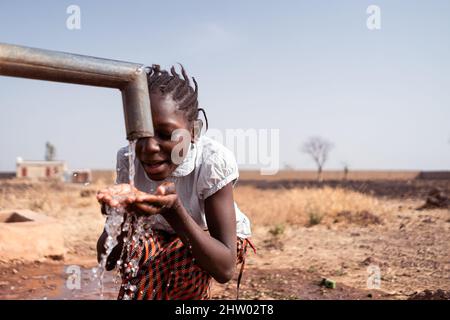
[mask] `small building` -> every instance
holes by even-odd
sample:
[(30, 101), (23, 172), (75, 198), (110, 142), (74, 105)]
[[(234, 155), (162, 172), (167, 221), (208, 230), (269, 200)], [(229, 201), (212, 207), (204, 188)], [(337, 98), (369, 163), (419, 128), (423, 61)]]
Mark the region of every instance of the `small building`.
[(84, 184), (93, 182), (92, 181), (92, 173), (90, 169), (80, 169), (72, 171), (71, 182), (74, 183), (84, 183)]
[(64, 176), (67, 166), (65, 161), (44, 161), (24, 160), (19, 157), (16, 162), (16, 178), (42, 179), (53, 179), (57, 180), (64, 181)]

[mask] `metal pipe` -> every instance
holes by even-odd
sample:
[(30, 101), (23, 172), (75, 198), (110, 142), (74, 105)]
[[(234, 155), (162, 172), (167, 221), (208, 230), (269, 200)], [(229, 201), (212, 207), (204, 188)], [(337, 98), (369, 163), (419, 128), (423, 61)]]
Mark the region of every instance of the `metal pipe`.
[(77, 84), (121, 89), (126, 129), (127, 139), (132, 140), (143, 137), (154, 136), (146, 73), (142, 64), (133, 63), (74, 54), (20, 46), (0, 43), (0, 75)]

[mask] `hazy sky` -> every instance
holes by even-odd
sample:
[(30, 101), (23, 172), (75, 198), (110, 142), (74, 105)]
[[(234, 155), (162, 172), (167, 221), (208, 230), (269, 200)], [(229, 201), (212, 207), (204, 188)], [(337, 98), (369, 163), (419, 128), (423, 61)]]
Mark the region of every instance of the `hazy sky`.
[[(0, 42), (16, 44), (149, 64), (157, 63), (166, 68), (179, 61), (199, 83), (200, 105), (206, 109), (211, 127), (221, 129), (231, 128), (280, 129), (280, 163), (299, 168), (314, 168), (311, 160), (299, 151), (299, 147), (309, 136), (318, 135), (328, 139), (336, 145), (325, 168), (341, 169), (344, 161), (353, 169), (418, 169), (441, 170), (450, 168), (450, 1), (248, 1), (131, 1), (116, 3), (109, 1), (0, 1)], [(116, 150), (126, 144), (120, 92), (115, 90), (5, 77), (0, 77), (0, 171), (14, 170), (17, 155), (27, 159), (43, 159), (46, 140), (56, 145), (58, 159), (67, 160), (70, 168), (113, 168)], [(81, 30), (66, 29), (67, 8), (71, 3), (81, 7)], [(368, 30), (366, 8), (373, 3), (381, 8), (381, 30)]]

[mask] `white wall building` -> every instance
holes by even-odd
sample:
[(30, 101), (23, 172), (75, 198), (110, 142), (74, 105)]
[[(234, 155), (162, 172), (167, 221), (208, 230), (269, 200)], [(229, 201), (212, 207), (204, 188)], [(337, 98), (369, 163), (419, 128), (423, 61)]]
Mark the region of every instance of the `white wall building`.
[(24, 160), (19, 157), (16, 162), (16, 177), (19, 178), (42, 179), (54, 179), (64, 181), (64, 175), (67, 169), (66, 161), (36, 161)]

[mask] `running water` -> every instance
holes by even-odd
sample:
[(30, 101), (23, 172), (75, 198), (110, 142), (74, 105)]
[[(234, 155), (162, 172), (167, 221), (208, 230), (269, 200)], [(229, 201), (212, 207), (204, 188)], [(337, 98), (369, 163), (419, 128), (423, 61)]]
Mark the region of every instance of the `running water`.
[[(105, 231), (108, 235), (104, 245), (106, 251), (102, 256), (98, 268), (100, 271), (99, 278), (100, 296), (103, 300), (104, 283), (103, 285), (104, 274), (106, 269), (107, 258), (118, 243), (117, 237), (123, 232), (129, 233), (132, 229), (131, 227), (130, 229), (132, 216), (130, 215), (126, 215), (126, 211), (123, 206), (114, 207), (106, 206), (106, 210), (107, 216), (105, 224)], [(134, 189), (134, 184), (135, 168), (134, 164), (135, 158), (135, 152), (136, 140), (134, 140), (129, 142), (129, 149), (127, 154), (129, 159), (129, 180), (131, 193)], [(114, 199), (120, 202), (126, 195), (113, 197)], [(120, 267), (123, 262), (119, 259), (116, 266)], [(124, 247), (129, 245), (126, 238), (124, 238)], [(98, 270), (93, 271), (95, 275)], [(127, 220), (124, 223), (125, 215)], [(122, 257), (122, 253), (120, 257)]]
[[(141, 258), (140, 252), (137, 252), (139, 247), (139, 242), (144, 240), (152, 235), (150, 224), (151, 217), (139, 216), (128, 214), (123, 206), (113, 207), (106, 206), (107, 216), (105, 226), (105, 230), (108, 235), (104, 245), (107, 252), (102, 257), (99, 267), (100, 273), (99, 285), (101, 298), (103, 298), (103, 280), (106, 267), (107, 258), (113, 249), (118, 243), (117, 237), (123, 232), (125, 235), (123, 239), (123, 244), (122, 251), (116, 265), (117, 276), (115, 281), (122, 281), (122, 279), (126, 279), (122, 285), (126, 292), (123, 297), (124, 300), (133, 299), (137, 289), (136, 285), (132, 284), (131, 280), (137, 276), (140, 258)], [(134, 192), (135, 162), (135, 152), (136, 140), (129, 142), (129, 149), (127, 154), (129, 161), (129, 181), (131, 192)], [(114, 198), (119, 201), (126, 195)], [(150, 193), (154, 192), (153, 188)]]
[(135, 185), (134, 181), (135, 175), (135, 159), (136, 157), (135, 152), (136, 144), (136, 140), (133, 140), (129, 142), (129, 148), (128, 152), (129, 162), (129, 183), (131, 187), (132, 191), (133, 190)]

